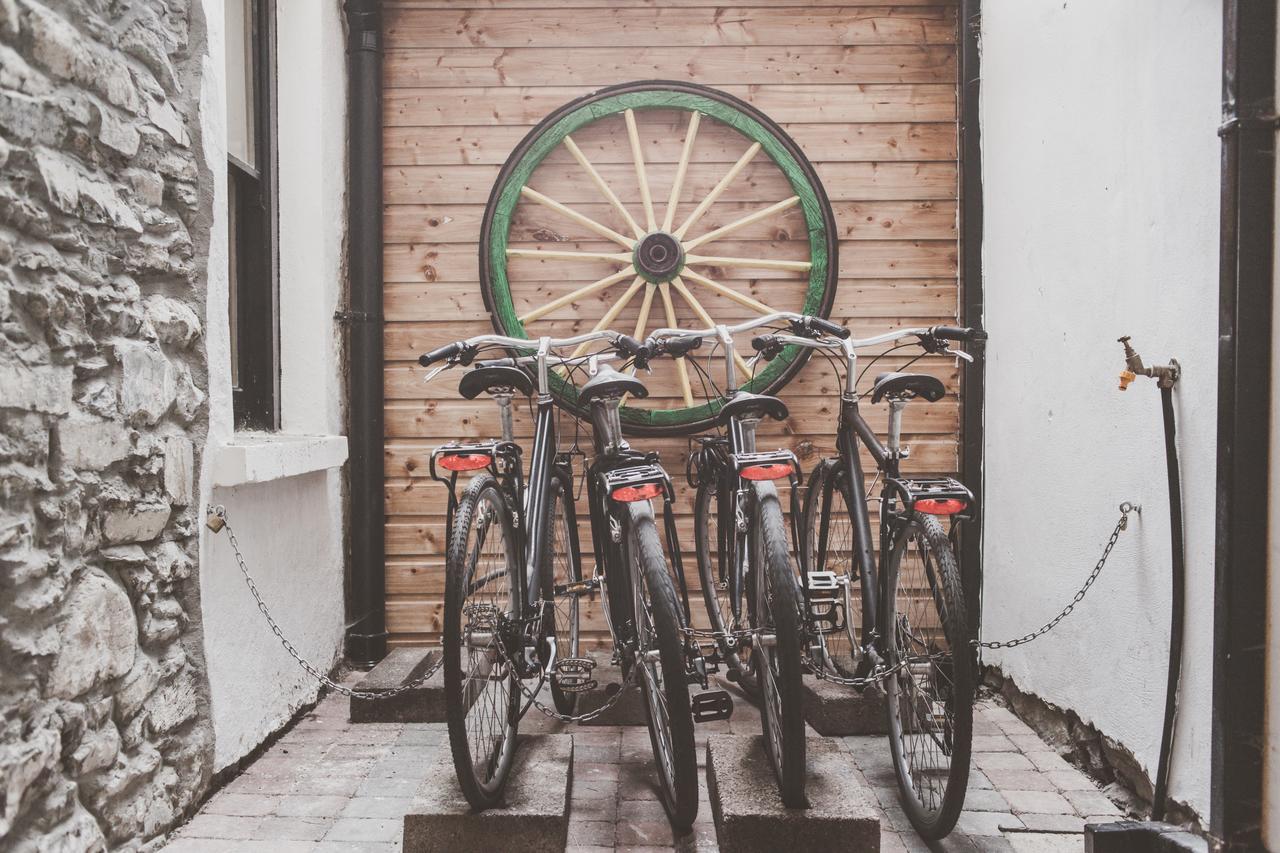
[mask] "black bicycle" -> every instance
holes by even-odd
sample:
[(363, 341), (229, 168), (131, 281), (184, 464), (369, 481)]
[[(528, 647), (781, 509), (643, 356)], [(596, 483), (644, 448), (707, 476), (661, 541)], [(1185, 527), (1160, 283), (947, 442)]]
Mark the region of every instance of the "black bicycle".
[[(529, 340), (487, 334), (448, 345), (421, 357), (420, 364), (475, 365), (462, 379), (458, 391), (470, 400), (487, 391), (499, 405), (503, 435), (500, 440), (443, 445), (432, 454), (431, 476), (449, 484), (449, 527), (443, 643), (447, 720), (454, 763), (463, 792), (471, 806), (482, 810), (498, 803), (510, 770), (518, 724), (548, 679), (557, 713), (571, 719), (577, 695), (596, 686), (591, 674), (595, 661), (579, 652), (579, 599), (600, 589), (617, 659), (628, 683), (638, 680), (645, 695), (649, 729), (665, 807), (674, 826), (688, 828), (698, 810), (693, 720), (727, 718), (732, 703), (723, 691), (710, 691), (690, 700), (689, 684), (698, 682), (697, 654), (686, 639), (687, 605), (672, 512), (673, 486), (655, 455), (632, 450), (622, 436), (617, 412), (625, 396), (643, 398), (647, 392), (641, 380), (608, 367), (607, 360), (645, 358), (654, 354), (637, 342), (614, 332), (596, 332), (565, 339), (540, 338), (532, 355)], [(578, 391), (578, 403), (591, 412), (595, 456), (585, 473), (597, 569), (593, 578), (582, 578), (574, 506), (572, 452), (558, 452), (556, 405), (550, 391), (549, 366), (593, 374)], [(515, 394), (530, 396), (537, 390), (537, 407), (529, 476), (522, 477), (522, 450), (513, 437), (511, 407)], [(685, 605), (681, 605), (650, 501), (662, 498), (665, 524)], [(610, 344), (611, 352), (561, 358), (552, 351), (599, 342)], [(476, 362), (478, 353), (491, 349), (515, 350), (516, 356)], [(476, 473), (460, 498), (455, 498), (459, 473)], [(667, 351), (681, 355), (679, 341)]]
[[(984, 340), (985, 332), (949, 326), (903, 329), (860, 340), (850, 340), (848, 334), (814, 336), (812, 324), (793, 320), (790, 332), (766, 334), (753, 339), (753, 347), (765, 361), (778, 355), (789, 344), (844, 354), (845, 381), (837, 429), (837, 457), (822, 460), (811, 475), (805, 502), (800, 548), (810, 664), (815, 674), (862, 689), (879, 681), (887, 694), (890, 743), (905, 812), (923, 838), (938, 839), (952, 831), (962, 809), (969, 772), (976, 663), (969, 646), (966, 607), (952, 538), (939, 519), (950, 517), (953, 535), (961, 522), (977, 511), (971, 491), (952, 477), (904, 477), (900, 464), (910, 453), (901, 443), (902, 411), (913, 398), (936, 403), (946, 392), (940, 379), (924, 373), (889, 372), (878, 375), (868, 393), (872, 403), (889, 402), (887, 441), (881, 442), (859, 412), (857, 349), (907, 339), (927, 353), (949, 354), (971, 361), (969, 354), (950, 350), (947, 342)], [(873, 538), (859, 444), (867, 450), (883, 483), (879, 500), (879, 537)]]

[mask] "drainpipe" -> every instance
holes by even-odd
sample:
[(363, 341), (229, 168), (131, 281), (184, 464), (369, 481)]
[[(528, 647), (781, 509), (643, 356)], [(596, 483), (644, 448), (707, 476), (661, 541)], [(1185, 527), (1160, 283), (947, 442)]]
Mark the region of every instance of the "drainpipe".
[(358, 664), (373, 664), (385, 656), (387, 649), (385, 610), (383, 473), (383, 364), (382, 101), (382, 35), (381, 0), (346, 0), (349, 96), (348, 101), (348, 154), (349, 308), (343, 318), (349, 323), (348, 410), (351, 566), (348, 591), (347, 659)]

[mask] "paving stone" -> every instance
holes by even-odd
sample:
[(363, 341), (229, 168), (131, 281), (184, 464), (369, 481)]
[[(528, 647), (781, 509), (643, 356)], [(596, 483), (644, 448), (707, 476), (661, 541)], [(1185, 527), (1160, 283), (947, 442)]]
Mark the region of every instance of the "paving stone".
[(281, 816), (291, 816), (296, 817), (309, 816), (332, 817), (340, 813), (350, 801), (348, 797), (334, 796), (291, 795), (280, 798), (274, 813)]
[(262, 818), (204, 814), (195, 815), (178, 833), (184, 837), (234, 840), (251, 838)]
[(1097, 785), (1081, 771), (1074, 769), (1059, 771), (1050, 771), (1046, 774), (1048, 779), (1061, 791), (1092, 791), (1097, 789)]
[(341, 776), (337, 777), (323, 776), (308, 776), (297, 780), (288, 793), (293, 795), (334, 796), (350, 797), (355, 795), (362, 784), (364, 780), (360, 777)]
[[(597, 688), (579, 695), (576, 714), (588, 713), (601, 707), (611, 700), (622, 686), (623, 680), (620, 667), (610, 664), (610, 654), (599, 652), (590, 654), (597, 664), (592, 674), (597, 682)], [(589, 727), (604, 726), (645, 726), (647, 722), (647, 713), (642, 691), (637, 685), (632, 685), (627, 691), (609, 710), (590, 720), (585, 721), (580, 725)]]
[(997, 752), (990, 753), (978, 753), (973, 756), (974, 764), (984, 771), (1015, 770), (1034, 771), (1035, 767), (1026, 756), (1019, 753)]
[(1083, 849), (1083, 840), (1081, 836), (1077, 835), (1038, 833), (1013, 833), (1008, 836), (1008, 841), (1014, 853), (1080, 853)]
[(442, 751), (430, 763), (426, 778), (403, 822), (403, 845), (405, 853), (443, 853), (462, 850), (506, 849), (512, 839), (519, 838), (522, 852), (562, 851), (567, 843), (569, 798), (574, 772), (572, 736), (567, 735), (535, 735), (520, 737), (502, 806), (479, 813), (473, 812), (458, 787), (451, 758)]
[(332, 841), (367, 842), (394, 842), (402, 833), (403, 819), (392, 819), (349, 817), (342, 817), (335, 821), (325, 836), (325, 840)]
[[(387, 699), (350, 698), (349, 716), (352, 723), (421, 723), (445, 721), (443, 669), (441, 668), (423, 685)], [(418, 678), (432, 666), (439, 657), (439, 650), (427, 650), (421, 647), (395, 647), (359, 683), (357, 689), (363, 692), (386, 693)]]
[(1066, 814), (1056, 814), (1022, 813), (1018, 815), (1027, 830), (1038, 832), (1071, 833), (1083, 833), (1085, 824), (1084, 819), (1076, 815)]
[(607, 847), (611, 849), (614, 845), (615, 831), (615, 824), (613, 820), (595, 820), (591, 821), (570, 819), (567, 836), (569, 845), (598, 846)]
[[(988, 734), (982, 735), (974, 734), (972, 742), (972, 752), (1015, 752), (1019, 749), (1008, 737), (1002, 734), (996, 735)], [(1039, 744), (1039, 748), (1043, 748), (1043, 744)]]
[(1063, 795), (1067, 798), (1078, 813), (1082, 815), (1122, 815), (1121, 810), (1108, 798), (1102, 792), (1095, 790), (1089, 791), (1064, 791)]
[(1010, 804), (1000, 792), (993, 790), (970, 790), (965, 793), (964, 809), (973, 811), (1010, 812), (1011, 808)]
[(1045, 775), (1033, 770), (986, 770), (984, 775), (994, 787), (1000, 790), (1023, 790), (1056, 791), (1054, 785)]
[(394, 842), (329, 841), (325, 840), (312, 848), (313, 853), (399, 853), (400, 849)]
[(222, 792), (215, 796), (201, 809), (201, 813), (212, 815), (247, 816), (263, 816), (272, 812), (278, 804), (279, 798), (274, 796), (264, 796), (249, 794), (239, 794)]
[(1074, 810), (1070, 802), (1059, 793), (1047, 791), (1002, 790), (1001, 793), (1010, 804), (1014, 813), (1030, 812), (1034, 813), (1061, 814), (1065, 815), (1074, 814)]
[(322, 839), (335, 821), (330, 817), (294, 817), (270, 816), (265, 818), (254, 831), (253, 836), (255, 840), (281, 840), (318, 841)]
[(878, 850), (880, 825), (869, 801), (869, 792), (850, 778), (850, 755), (832, 742), (811, 740), (808, 745), (809, 772), (806, 793), (811, 807), (804, 809), (784, 809), (777, 791), (777, 785), (760, 736), (746, 738), (720, 735), (708, 738), (707, 779), (720, 850), (726, 853), (745, 851), (773, 851), (789, 849), (858, 850)]
[(848, 686), (821, 679), (805, 677), (802, 684), (803, 709), (806, 722), (821, 735), (829, 736), (886, 734), (888, 732), (885, 694), (877, 687), (868, 688), (860, 693)]
[(964, 810), (961, 814), (956, 826), (955, 831), (965, 835), (982, 836), (997, 836), (1001, 834), (1002, 827), (1011, 827), (1018, 828), (1022, 826), (1021, 821), (1011, 813), (983, 812)]
[(408, 812), (412, 802), (412, 798), (404, 797), (375, 797), (353, 798), (342, 811), (340, 816), (346, 818), (401, 818)]
[(1075, 768), (1055, 751), (1045, 750), (1043, 743), (1039, 750), (1024, 751), (1024, 754), (1038, 770), (1045, 772), (1055, 771), (1060, 772), (1070, 771)]

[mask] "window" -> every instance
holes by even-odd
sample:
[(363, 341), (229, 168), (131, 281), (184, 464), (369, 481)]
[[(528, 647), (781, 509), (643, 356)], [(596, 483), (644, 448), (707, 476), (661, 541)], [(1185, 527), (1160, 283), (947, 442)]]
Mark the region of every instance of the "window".
[(237, 428), (274, 429), (278, 426), (278, 363), (277, 283), (274, 165), (276, 155), (274, 93), (274, 0), (229, 0), (225, 3), (229, 230), (229, 308), (234, 417)]

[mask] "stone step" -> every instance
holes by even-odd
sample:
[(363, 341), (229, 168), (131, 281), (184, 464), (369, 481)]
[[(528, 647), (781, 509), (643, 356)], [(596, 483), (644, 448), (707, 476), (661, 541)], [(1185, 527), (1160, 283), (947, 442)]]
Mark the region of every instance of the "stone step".
[(885, 693), (877, 686), (868, 687), (860, 693), (850, 686), (808, 676), (803, 679), (803, 708), (806, 721), (815, 731), (825, 736), (875, 735), (888, 733), (887, 709)]
[(782, 805), (775, 777), (760, 736), (713, 735), (708, 738), (706, 764), (709, 795), (721, 853), (767, 853), (784, 850), (873, 851), (880, 850), (880, 823), (871, 804), (871, 795), (849, 753), (833, 740), (807, 739), (808, 776), (806, 790), (809, 808), (788, 809)]
[[(353, 723), (428, 723), (445, 721), (443, 669), (439, 669), (425, 684), (388, 699), (350, 698), (350, 718)], [(439, 650), (420, 647), (396, 647), (361, 680), (356, 689), (364, 692), (385, 693), (419, 677), (431, 667), (440, 656)]]
[(464, 851), (515, 850), (531, 853), (561, 853), (567, 845), (569, 805), (572, 786), (573, 742), (571, 734), (520, 736), (501, 806), (481, 812), (473, 812), (460, 790), (449, 749), (437, 750), (431, 769), (404, 818), (403, 853), (458, 853)]

